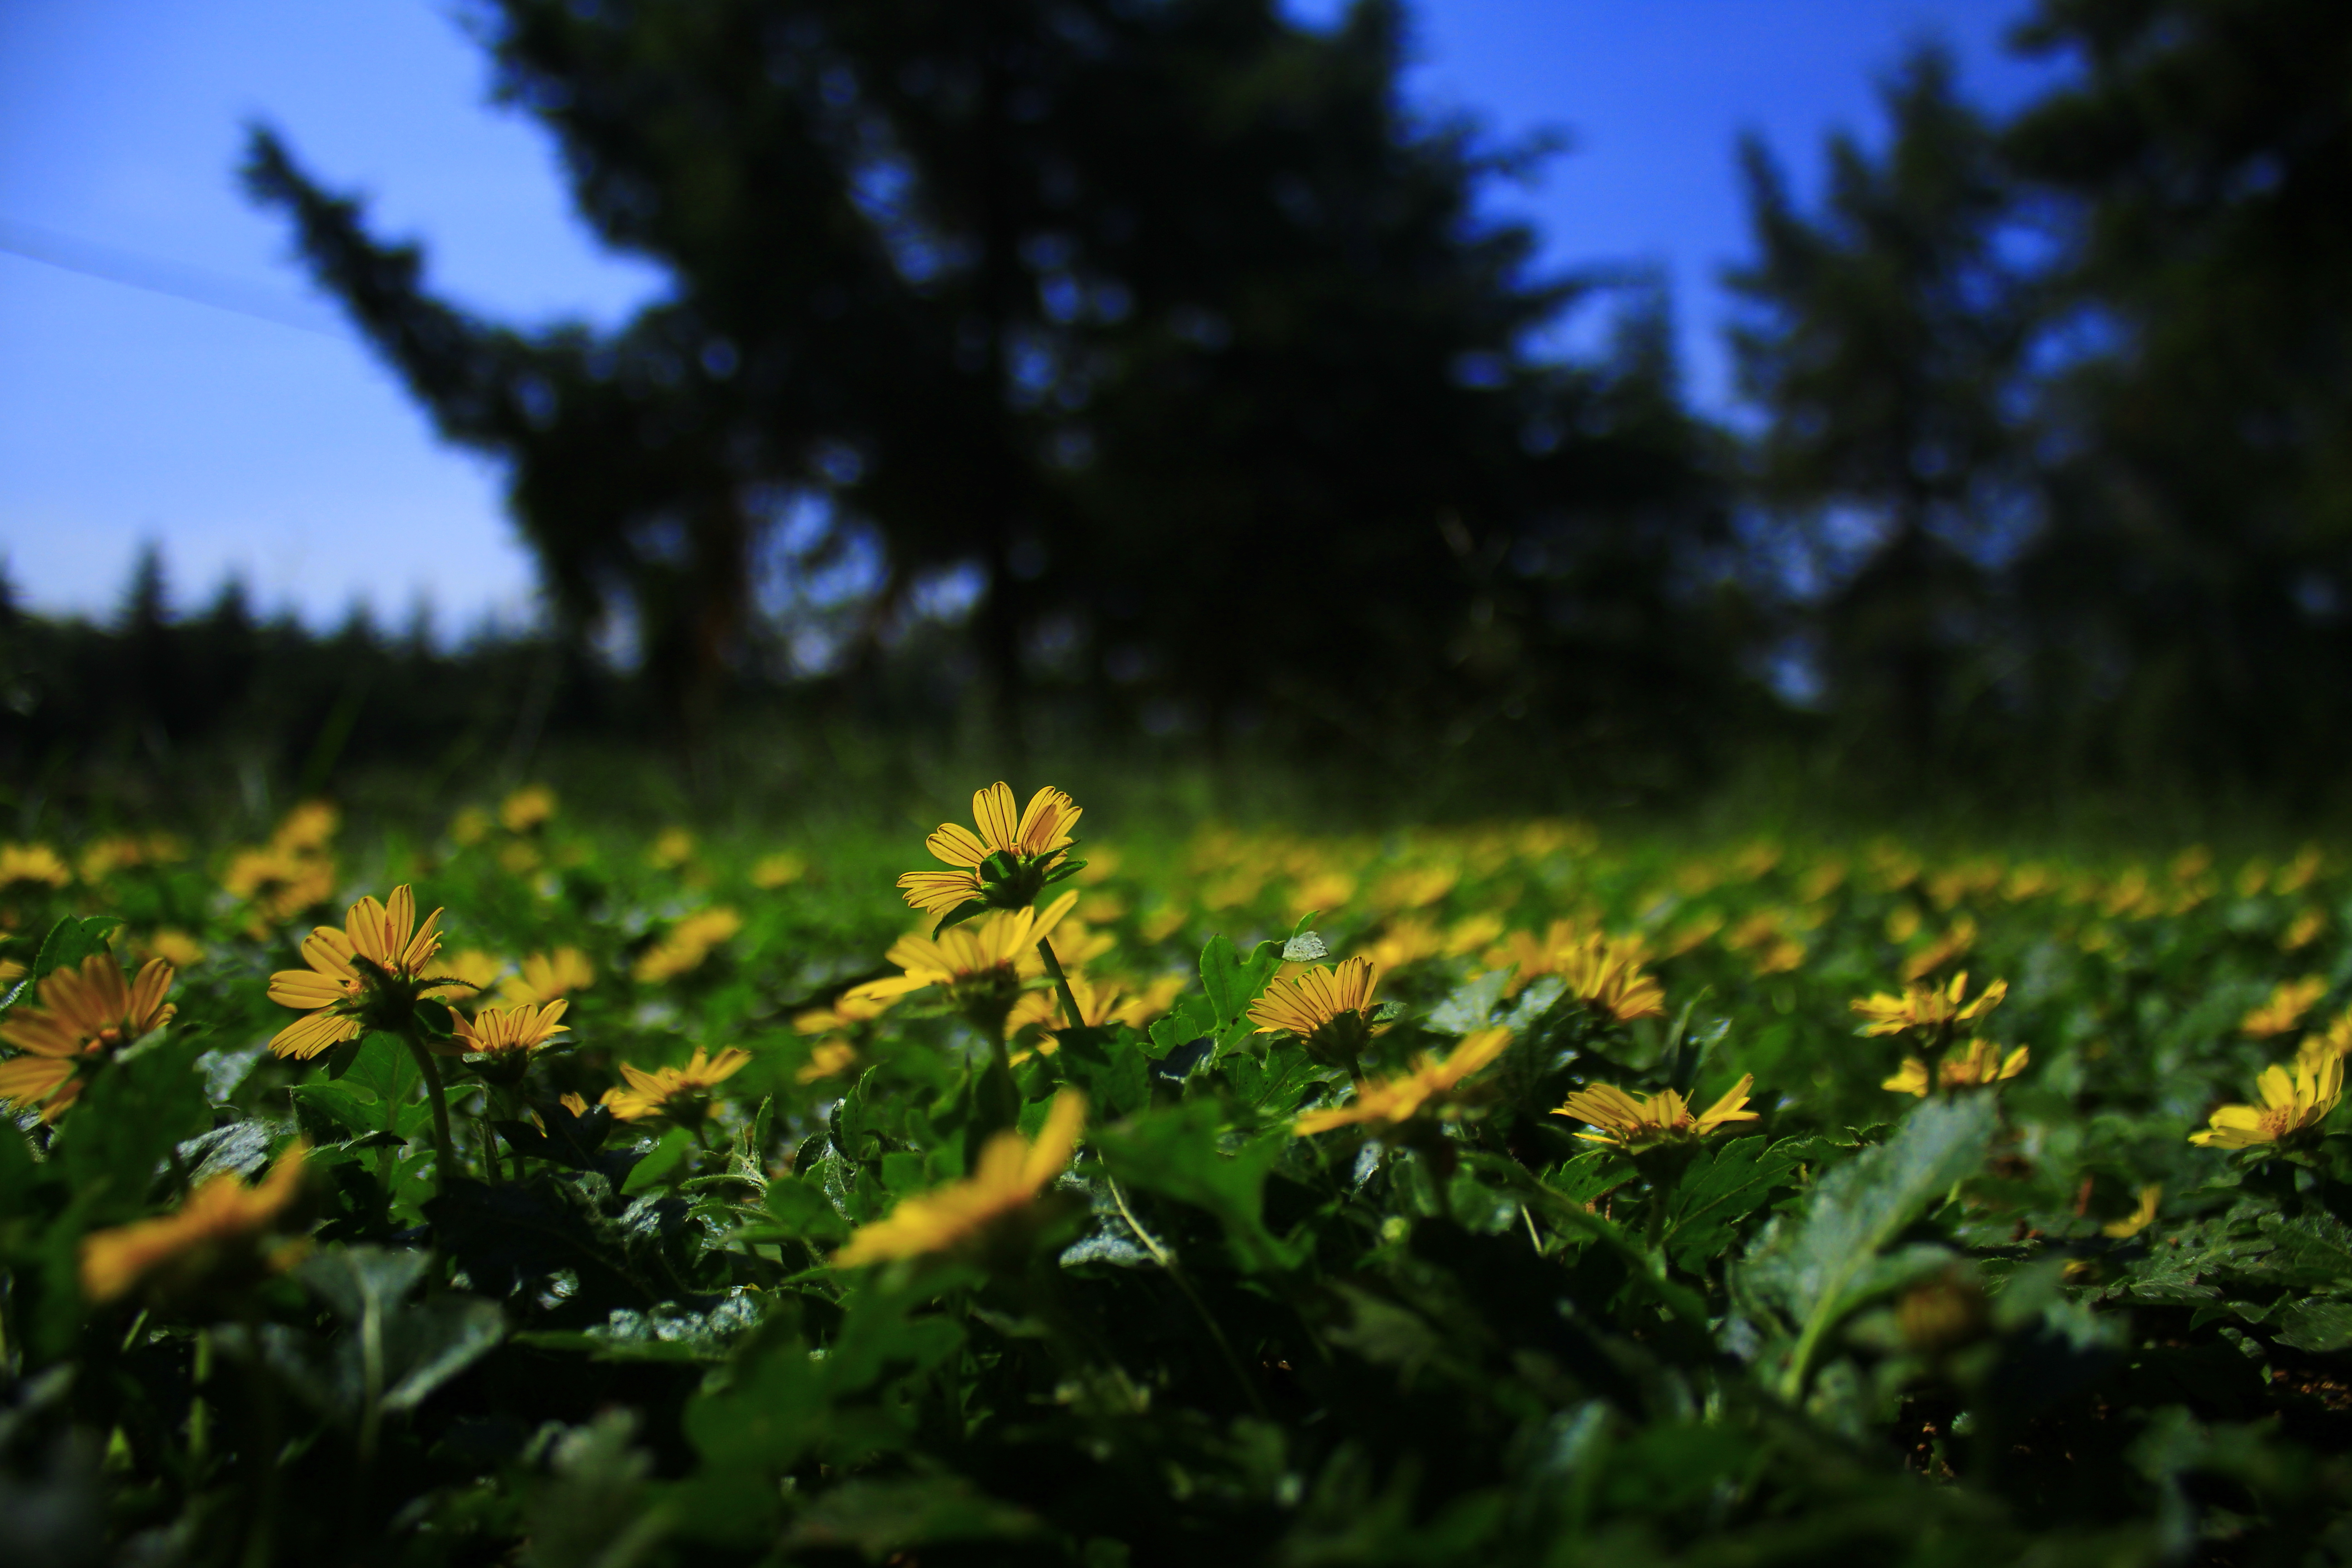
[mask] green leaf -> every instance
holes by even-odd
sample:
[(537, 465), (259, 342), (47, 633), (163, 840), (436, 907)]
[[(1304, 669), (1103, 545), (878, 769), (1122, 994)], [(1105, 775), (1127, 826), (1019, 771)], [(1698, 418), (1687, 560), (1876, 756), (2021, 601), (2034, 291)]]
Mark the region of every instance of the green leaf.
[(355, 1331), (338, 1339), (322, 1386), (332, 1405), (348, 1417), (363, 1414), (372, 1404), (378, 1412), (414, 1410), (432, 1393), (487, 1353), (504, 1335), (504, 1317), (493, 1302), (455, 1292), (403, 1304), (431, 1269), (432, 1258), (426, 1252), (369, 1247), (325, 1248), (304, 1260), (297, 1272), (303, 1282)]
[[(378, 1032), (366, 1035), (344, 1078), (371, 1092), (382, 1106), (388, 1108), (404, 1104), (423, 1081), (414, 1056), (404, 1042), (392, 1034)], [(396, 1131), (387, 1113), (375, 1125), (385, 1130)]]
[(819, 1496), (796, 1520), (785, 1540), (786, 1551), (815, 1551), (850, 1547), (874, 1562), (926, 1543), (962, 1541), (1024, 1539), (1043, 1529), (1036, 1517), (1023, 1508), (985, 1496), (960, 1477), (940, 1476), (917, 1479), (851, 1479)]
[(79, 918), (67, 917), (59, 920), (44, 939), (30, 976), (36, 982), (59, 968), (78, 966), (89, 956), (109, 952), (109, 937), (125, 922), (109, 915)]
[(1961, 1180), (1980, 1168), (2000, 1121), (1995, 1096), (1981, 1093), (1927, 1100), (1907, 1116), (1886, 1144), (1864, 1151), (1821, 1178), (1796, 1225), (1777, 1222), (1765, 1232), (1734, 1276), (1740, 1297), (1784, 1315), (1798, 1335), (1780, 1379), (1782, 1395), (1792, 1400), (1801, 1395), (1822, 1337), (1856, 1307), (1949, 1258), (1945, 1248), (1913, 1247), (1889, 1258), (1881, 1254), (1903, 1230)]
[(150, 1189), (180, 1144), (210, 1130), (213, 1117), (195, 1063), (204, 1041), (167, 1033), (145, 1049), (124, 1055), (97, 1073), (59, 1134), (57, 1148), (70, 1183), (93, 1223), (114, 1223), (145, 1209)]
[(413, 1014), (424, 1034), (430, 1038), (446, 1040), (455, 1037), (455, 1016), (447, 1004), (437, 997), (420, 997), (414, 1004)]
[(1825, 1152), (1815, 1139), (1787, 1139), (1772, 1144), (1761, 1136), (1750, 1136), (1706, 1148), (1690, 1163), (1667, 1198), (1663, 1242), (1671, 1259), (1680, 1267), (1696, 1272), (1725, 1252), (1739, 1222), (1765, 1204), (1776, 1187), (1796, 1185), (1798, 1168)]
[(2352, 1345), (2352, 1302), (2335, 1300), (2309, 1300), (2289, 1303), (2278, 1313), (2279, 1340), (2296, 1349), (2315, 1352), (2336, 1352)]
[(1230, 940), (1221, 933), (1212, 937), (1202, 951), (1199, 966), (1205, 994), (1215, 1016), (1220, 1034), (1243, 1020), (1250, 1005), (1261, 995), (1282, 963), (1282, 944), (1270, 942), (1258, 942), (1246, 961), (1240, 958)]
[(1305, 1250), (1276, 1237), (1262, 1220), (1264, 1183), (1291, 1136), (1286, 1128), (1229, 1150), (1223, 1147), (1225, 1110), (1213, 1100), (1203, 1099), (1105, 1126), (1089, 1135), (1113, 1176), (1134, 1188), (1205, 1210), (1220, 1222), (1234, 1265), (1244, 1272), (1287, 1271), (1303, 1260)]
[(667, 1183), (690, 1157), (696, 1146), (694, 1134), (684, 1126), (674, 1126), (667, 1131), (630, 1171), (621, 1188), (624, 1194), (635, 1194)]

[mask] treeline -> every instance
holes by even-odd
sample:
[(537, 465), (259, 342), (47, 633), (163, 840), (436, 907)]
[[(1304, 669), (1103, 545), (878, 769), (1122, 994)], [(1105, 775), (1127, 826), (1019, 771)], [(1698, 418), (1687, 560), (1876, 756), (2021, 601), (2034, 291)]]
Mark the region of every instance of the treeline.
[[(253, 131), (246, 178), (449, 438), (499, 457), (551, 611), (549, 713), (699, 747), (730, 712), (791, 687), (870, 711), (1173, 736), (1214, 752), (1244, 742), (1396, 768), (1475, 751), (1654, 792), (1715, 780), (1747, 748), (1785, 742), (1898, 789), (2144, 784), (2323, 795), (2352, 757), (2352, 307), (2340, 285), (2352, 240), (2352, 9), (2297, 0), (2039, 0), (2016, 40), (2062, 66), (2043, 97), (2006, 121), (1971, 105), (1939, 52), (1919, 52), (1885, 82), (1884, 136), (1832, 139), (1820, 203), (1800, 204), (1769, 149), (1739, 148), (1756, 226), (1735, 346), (1750, 418), (1737, 435), (1696, 416), (1683, 398), (1659, 290), (1537, 270), (1528, 230), (1481, 216), (1488, 188), (1546, 153), (1410, 110), (1398, 90), (1409, 20), (1397, 4), (1362, 0), (1328, 30), (1290, 24), (1272, 0), (495, 0), (477, 16), (506, 99), (557, 140), (583, 215), (604, 241), (665, 265), (676, 289), (617, 331), (488, 322), (431, 292), (418, 249), (382, 239), (267, 127)], [(1573, 312), (1613, 318), (1609, 348), (1580, 359), (1544, 350)], [(460, 703), (500, 701), (514, 730), (522, 686), (464, 675)]]

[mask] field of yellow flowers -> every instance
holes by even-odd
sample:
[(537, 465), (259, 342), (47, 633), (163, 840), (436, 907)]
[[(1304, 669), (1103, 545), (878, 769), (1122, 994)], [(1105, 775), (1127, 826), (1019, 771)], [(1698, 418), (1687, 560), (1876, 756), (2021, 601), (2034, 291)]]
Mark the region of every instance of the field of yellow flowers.
[(2352, 1036), (2352, 855), (2320, 846), (2225, 864), (2199, 846), (2097, 862), (1758, 837), (1704, 847), (1550, 819), (1350, 837), (1107, 820), (1062, 791), (994, 784), (899, 837), (753, 843), (575, 821), (545, 786), (472, 805), (422, 839), (299, 805), (262, 842), (203, 844), (152, 833), (0, 845), (0, 1561), (31, 1563), (2315, 1563), (2352, 1556), (2352, 1166), (2338, 1114)]

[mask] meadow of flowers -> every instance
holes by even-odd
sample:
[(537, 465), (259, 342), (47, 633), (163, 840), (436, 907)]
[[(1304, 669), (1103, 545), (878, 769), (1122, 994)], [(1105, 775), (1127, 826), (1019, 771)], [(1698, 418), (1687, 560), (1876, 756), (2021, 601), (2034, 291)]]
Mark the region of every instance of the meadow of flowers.
[(2352, 1554), (2352, 1167), (2338, 1112), (2352, 1035), (2352, 857), (2318, 846), (2225, 864), (2201, 847), (2094, 862), (1869, 842), (1685, 844), (1544, 820), (1349, 838), (1224, 827), (1181, 834), (993, 784), (929, 835), (758, 843), (575, 821), (544, 786), (471, 805), (422, 839), (300, 805), (258, 842), (205, 844), (150, 832), (0, 846), (0, 1088), (16, 1131), (0, 1139), (0, 1556), (19, 1563), (2294, 1563)]

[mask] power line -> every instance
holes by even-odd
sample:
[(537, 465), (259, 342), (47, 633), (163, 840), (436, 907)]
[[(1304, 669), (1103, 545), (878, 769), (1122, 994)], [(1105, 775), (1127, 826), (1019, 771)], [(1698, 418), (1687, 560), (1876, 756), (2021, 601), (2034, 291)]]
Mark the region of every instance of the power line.
[(68, 271), (317, 334), (346, 339), (351, 335), (326, 310), (268, 288), (89, 242), (14, 219), (0, 216), (0, 251)]

